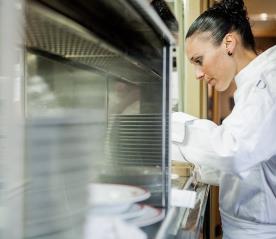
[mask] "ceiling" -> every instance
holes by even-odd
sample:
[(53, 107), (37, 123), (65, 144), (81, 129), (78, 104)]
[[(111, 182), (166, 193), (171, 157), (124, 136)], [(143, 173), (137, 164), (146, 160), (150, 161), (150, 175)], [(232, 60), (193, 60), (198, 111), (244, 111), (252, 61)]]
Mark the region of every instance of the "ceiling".
[(247, 8), (250, 20), (252, 24), (252, 28), (255, 36), (260, 37), (276, 37), (276, 0), (244, 0), (244, 2)]

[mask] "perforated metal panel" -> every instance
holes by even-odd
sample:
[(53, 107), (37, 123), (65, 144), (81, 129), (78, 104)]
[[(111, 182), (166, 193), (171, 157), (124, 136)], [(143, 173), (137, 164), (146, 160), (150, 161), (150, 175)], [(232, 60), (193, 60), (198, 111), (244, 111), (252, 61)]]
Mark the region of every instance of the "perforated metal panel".
[(141, 114), (139, 115), (110, 115), (109, 121), (107, 143), (107, 159), (118, 164), (129, 165), (161, 166), (162, 150), (162, 114)]
[(27, 12), (26, 37), (26, 46), (31, 49), (40, 50), (55, 55), (63, 57), (68, 60), (92, 67), (113, 75), (124, 80), (136, 83), (148, 83), (153, 81), (160, 80), (161, 77), (157, 74), (124, 55), (118, 51), (110, 47), (91, 33), (74, 22), (57, 13), (38, 5), (30, 5)]

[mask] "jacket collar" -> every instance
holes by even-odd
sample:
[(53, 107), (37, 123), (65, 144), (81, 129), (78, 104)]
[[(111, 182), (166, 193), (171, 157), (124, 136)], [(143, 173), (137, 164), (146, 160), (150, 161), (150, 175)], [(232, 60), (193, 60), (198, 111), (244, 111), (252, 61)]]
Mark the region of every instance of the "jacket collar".
[(255, 74), (253, 73), (257, 71), (260, 69), (260, 68), (265, 67), (265, 65), (273, 60), (271, 58), (275, 59), (276, 57), (276, 46), (273, 46), (259, 55), (254, 59), (246, 66), (235, 76), (235, 80), (237, 87), (238, 88), (239, 88), (244, 84), (251, 80), (255, 80), (254, 77), (250, 77)]

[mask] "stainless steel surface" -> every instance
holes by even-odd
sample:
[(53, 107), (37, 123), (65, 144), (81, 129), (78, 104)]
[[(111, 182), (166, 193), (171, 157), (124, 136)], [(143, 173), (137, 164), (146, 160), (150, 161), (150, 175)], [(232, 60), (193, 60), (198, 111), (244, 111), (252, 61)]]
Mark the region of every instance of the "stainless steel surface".
[[(161, 226), (156, 236), (156, 239), (164, 239), (177, 235), (177, 232), (181, 226), (184, 214), (187, 209), (186, 208), (170, 207), (167, 213), (166, 217)], [(178, 183), (172, 183), (172, 185), (177, 184), (176, 188), (185, 190), (191, 188), (191, 185), (195, 178), (191, 177), (181, 177), (181, 178), (174, 180)], [(184, 186), (181, 182), (181, 186), (179, 185), (179, 181), (184, 182)]]
[(141, 165), (141, 164), (149, 166), (157, 166), (162, 167), (160, 159), (162, 158), (161, 152), (162, 132), (162, 114), (145, 114), (141, 115), (110, 115), (108, 124), (107, 151), (108, 155), (107, 159), (120, 164)]
[[(159, 206), (164, 206), (164, 199), (166, 196), (166, 190), (163, 186), (167, 186), (166, 182), (163, 182), (163, 178), (166, 171), (162, 161), (162, 114), (158, 114), (124, 114), (123, 115), (113, 114), (109, 115), (106, 145), (106, 166), (104, 167), (110, 168), (109, 173), (114, 176), (108, 178), (111, 181), (121, 183), (130, 183), (144, 187), (150, 190), (152, 195), (150, 200), (147, 201), (150, 203)], [(119, 175), (116, 175), (114, 168), (122, 168)], [(107, 181), (107, 175), (101, 175), (101, 180)]]
[[(99, 182), (128, 184), (141, 186), (149, 190), (152, 196), (147, 203), (164, 208), (168, 207), (170, 182), (169, 145), (169, 83), (171, 68), (171, 37), (150, 7), (150, 14), (141, 2), (119, 0), (113, 1), (74, 2), (76, 10), (72, 16), (64, 4), (59, 6), (60, 1), (29, 1), (26, 16), (26, 62), (27, 66), (26, 91), (26, 118), (31, 122), (39, 117), (41, 121), (57, 117), (62, 119), (58, 127), (44, 127), (41, 134), (36, 132), (37, 128), (30, 123), (29, 134), (27, 161), (27, 175), (30, 179), (31, 190), (38, 177), (45, 194), (41, 194), (49, 206), (49, 217), (44, 217), (37, 190), (27, 193), (29, 230), (25, 230), (29, 237), (37, 237), (48, 232), (54, 235), (60, 231), (67, 233), (68, 224), (54, 223), (56, 218), (69, 217), (66, 210), (61, 210), (65, 204), (60, 203), (66, 198), (58, 198), (56, 190), (75, 195), (71, 202), (81, 211), (79, 203), (85, 198), (84, 190), (85, 184), (77, 177), (89, 173), (90, 181)], [(133, 42), (130, 47), (119, 44), (126, 41), (124, 32), (113, 32), (114, 46), (111, 37), (105, 39), (106, 29), (113, 19), (109, 19), (106, 25), (99, 25), (102, 32), (90, 25), (88, 10), (96, 14), (93, 4), (98, 4), (117, 20), (127, 17), (129, 13), (120, 10), (120, 6), (131, 10), (130, 22), (119, 22), (123, 29), (132, 33)], [(62, 136), (56, 141), (51, 135), (67, 133), (63, 126), (66, 120), (75, 117), (79, 120), (92, 119), (88, 122), (97, 122), (92, 130), (88, 127), (86, 132), (80, 130), (68, 138)], [(79, 227), (74, 231), (81, 230), (82, 213), (72, 215), (75, 226), (80, 221)], [(44, 178), (39, 174), (47, 169), (47, 163), (54, 166)], [(80, 191), (78, 200), (72, 185), (74, 184)], [(87, 5), (87, 10), (82, 14), (78, 6)], [(138, 29), (132, 29), (133, 20), (137, 21)], [(71, 178), (74, 182), (70, 186), (59, 182), (71, 182)], [(42, 225), (37, 226), (34, 221), (41, 219)], [(42, 227), (49, 218), (48, 228)], [(140, 47), (135, 47), (136, 37)], [(31, 210), (36, 204), (35, 215)], [(68, 208), (74, 209), (68, 201)], [(36, 143), (46, 142), (44, 146)], [(94, 22), (95, 26), (103, 22)], [(42, 158), (36, 160), (40, 153)], [(46, 166), (40, 169), (39, 164)], [(54, 189), (48, 185), (55, 185)], [(47, 185), (48, 180), (52, 183)]]
[(104, 140), (106, 124), (106, 77), (101, 75), (97, 72), (93, 72), (66, 64), (55, 59), (26, 51), (26, 60), (27, 78), (25, 82), (26, 86), (26, 116), (28, 123), (26, 130), (26, 146), (25, 177), (27, 181), (25, 192), (25, 223), (24, 238), (64, 238), (68, 239), (82, 236), (88, 197), (86, 190), (87, 185), (94, 176), (92, 172), (93, 162), (104, 157)]
[(78, 110), (86, 110), (87, 117), (90, 117), (93, 113), (93, 118), (106, 124), (106, 100), (107, 96), (106, 89), (106, 76), (100, 74), (96, 71), (91, 71), (63, 63), (62, 61), (32, 52), (26, 52), (26, 60), (27, 78), (25, 82), (26, 86), (26, 113), (28, 118), (37, 115), (53, 115), (68, 111), (73, 109)]
[(24, 22), (24, 0), (2, 0), (0, 6), (0, 97), (0, 239), (22, 239), (22, 232), (24, 228), (23, 221), (24, 180), (24, 129), (23, 96), (22, 91), (24, 68), (22, 64), (23, 58), (23, 49), (17, 46), (23, 43), (23, 36), (19, 34), (22, 27), (22, 22)]
[(162, 35), (166, 38), (171, 45), (175, 44), (175, 39), (172, 34), (168, 29), (167, 27), (154, 10), (150, 8), (147, 2), (146, 1), (132, 0), (131, 1), (131, 2), (143, 11), (147, 16), (147, 18), (151, 20), (155, 27), (159, 32)]
[(196, 203), (195, 207), (192, 209), (186, 210), (185, 214), (184, 219), (182, 222), (182, 224), (177, 236), (178, 239), (196, 239), (200, 238), (200, 233), (202, 229), (203, 225), (205, 211), (209, 192), (209, 185), (200, 185), (196, 190), (197, 194)]
[(138, 84), (145, 81), (147, 83), (161, 79), (161, 77), (149, 68), (141, 64), (113, 48), (83, 27), (75, 22), (55, 12), (40, 5), (32, 3), (27, 9), (26, 36), (26, 46), (29, 48), (39, 50), (59, 56), (64, 57), (64, 58), (93, 68), (104, 72), (120, 79)]
[(87, 185), (90, 180), (90, 160), (93, 159), (93, 154), (97, 145), (97, 140), (101, 138), (100, 122), (89, 118), (82, 118), (82, 111), (73, 112), (70, 114), (66, 113), (61, 116), (56, 115), (51, 117), (34, 117), (28, 120), (26, 132), (26, 150), (25, 175), (27, 182), (25, 189), (24, 202), (24, 238), (44, 238), (51, 239), (55, 238), (66, 239), (82, 238), (83, 234), (83, 227), (86, 216), (87, 202)]
[[(196, 200), (196, 205), (194, 209), (183, 208), (177, 207), (172, 207), (169, 209), (165, 219), (162, 223), (155, 238), (156, 239), (173, 239), (171, 238), (178, 239), (187, 239), (185, 238), (194, 239), (198, 239), (199, 235), (203, 222), (207, 200), (208, 199), (209, 187), (208, 185), (198, 185), (196, 191), (197, 195)], [(194, 188), (193, 181), (194, 183), (194, 177), (189, 177), (183, 189), (190, 189)]]

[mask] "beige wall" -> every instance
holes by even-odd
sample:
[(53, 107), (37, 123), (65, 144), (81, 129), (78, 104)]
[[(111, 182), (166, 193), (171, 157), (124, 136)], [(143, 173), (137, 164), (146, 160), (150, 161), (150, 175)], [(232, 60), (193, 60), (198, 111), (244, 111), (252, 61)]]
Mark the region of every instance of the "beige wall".
[[(184, 57), (184, 91), (183, 106), (185, 112), (201, 118), (206, 118), (207, 112), (207, 88), (203, 82), (196, 80), (195, 76), (194, 67), (190, 63), (186, 57)], [(207, 1), (203, 0), (184, 0), (184, 35), (187, 31), (192, 22), (199, 16), (203, 9), (207, 7)], [(184, 45), (185, 48), (185, 42)]]
[[(195, 116), (200, 117), (200, 83), (199, 81), (195, 79), (195, 76), (193, 67), (189, 62), (187, 58), (185, 56), (184, 68), (185, 74), (184, 79), (185, 77), (184, 98), (184, 111)], [(185, 11), (184, 20), (184, 24), (185, 34), (191, 24), (200, 13), (200, 0), (184, 0), (184, 13)]]

